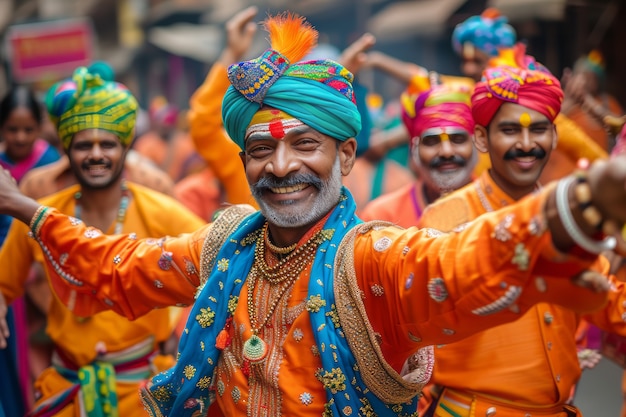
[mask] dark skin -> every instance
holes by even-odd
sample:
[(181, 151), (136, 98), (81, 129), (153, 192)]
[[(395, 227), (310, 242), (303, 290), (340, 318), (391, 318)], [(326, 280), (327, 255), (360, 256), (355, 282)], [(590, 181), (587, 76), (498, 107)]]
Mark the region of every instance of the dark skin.
[[(353, 137), (345, 141), (338, 141), (313, 129), (289, 131), (284, 138), (280, 140), (261, 135), (247, 139), (245, 150), (240, 155), (245, 168), (248, 181), (251, 185), (257, 182), (261, 177), (269, 175), (279, 178), (284, 178), (297, 173), (303, 173), (312, 174), (324, 179), (327, 171), (338, 154), (340, 162), (341, 173), (344, 177), (350, 172), (355, 161), (357, 143)], [(285, 246), (298, 242), (306, 233), (310, 227), (323, 217), (324, 213), (305, 225), (293, 228), (285, 228), (269, 223), (270, 233), (273, 241), (276, 245)], [(279, 203), (281, 199), (294, 199), (296, 204), (306, 211), (306, 204), (314, 199), (319, 193), (315, 187), (310, 186), (302, 190), (286, 195), (273, 195), (267, 191), (261, 199), (280, 211)]]
[[(588, 180), (591, 191), (591, 202), (600, 212), (605, 220), (607, 231), (617, 234), (626, 221), (626, 154), (607, 161), (597, 161), (592, 164), (588, 172)], [(247, 148), (243, 159), (248, 178), (251, 183), (256, 182), (256, 178), (266, 170), (272, 170), (277, 174), (286, 167), (310, 166), (314, 173), (323, 174), (328, 178), (328, 169), (338, 154), (342, 176), (348, 174), (353, 165), (356, 148), (356, 141), (351, 139), (339, 144), (333, 139), (326, 137), (327, 141), (322, 140), (326, 157), (304, 158), (294, 149), (290, 149), (291, 144), (284, 142), (277, 143), (276, 150), (270, 150), (270, 159), (272, 163), (253, 161)], [(15, 181), (7, 170), (1, 170), (0, 175), (0, 213), (7, 214), (28, 225), (40, 206), (38, 202), (21, 194)], [(548, 227), (556, 248), (564, 252), (571, 250), (574, 244), (571, 238), (565, 231), (556, 209), (554, 188), (550, 190), (546, 204), (545, 213)], [(293, 228), (278, 226), (271, 223), (270, 232), (277, 245), (285, 246), (297, 241), (306, 233), (310, 224)], [(573, 188), (570, 188), (569, 199), (574, 219), (581, 229), (590, 237), (595, 236), (596, 230), (585, 222), (574, 197)], [(606, 289), (606, 281), (602, 282), (598, 277), (582, 274), (573, 280), (578, 284), (597, 289)], [(316, 191), (301, 189), (297, 199), (304, 199)], [(0, 300), (0, 314), (6, 314), (6, 304)], [(9, 333), (6, 324), (0, 330), (6, 338)], [(318, 159), (323, 166), (311, 165), (314, 159)]]
[[(121, 186), (122, 178), (121, 173), (123, 169), (127, 150), (113, 133), (95, 129), (89, 129), (77, 133), (74, 138), (67, 152), (70, 159), (70, 165), (81, 185), (81, 219), (86, 223), (106, 232), (116, 220), (117, 214), (122, 193)], [(90, 166), (104, 166), (94, 176), (90, 172)]]

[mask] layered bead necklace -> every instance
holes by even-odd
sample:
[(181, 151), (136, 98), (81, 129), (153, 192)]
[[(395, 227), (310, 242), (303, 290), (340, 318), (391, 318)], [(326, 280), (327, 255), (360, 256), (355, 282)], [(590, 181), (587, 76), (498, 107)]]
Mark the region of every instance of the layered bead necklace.
[[(119, 206), (117, 212), (116, 221), (114, 229), (114, 234), (121, 234), (123, 229), (124, 222), (125, 220), (130, 199), (130, 193), (127, 186), (126, 181), (122, 181), (121, 184), (122, 195), (121, 196)], [(80, 201), (82, 197), (82, 193), (78, 191), (74, 194), (75, 202), (74, 218), (81, 219), (82, 212), (82, 208), (80, 204)]]
[[(301, 246), (296, 248), (296, 244), (283, 248), (275, 247), (269, 240), (267, 222), (257, 238), (255, 253), (255, 260), (248, 275), (247, 284), (247, 305), (251, 328), (252, 336), (244, 342), (243, 351), (243, 359), (252, 364), (260, 363), (265, 359), (268, 353), (268, 345), (259, 335), (260, 330), (267, 324), (283, 297), (292, 286), (306, 267), (313, 261), (318, 247), (327, 237), (322, 230), (316, 232)], [(256, 312), (254, 298), (254, 291), (257, 279), (265, 280), (272, 285), (281, 285), (276, 297), (270, 301), (265, 317), (260, 322)], [(277, 254), (286, 256), (273, 266), (268, 265), (265, 256), (266, 245)]]

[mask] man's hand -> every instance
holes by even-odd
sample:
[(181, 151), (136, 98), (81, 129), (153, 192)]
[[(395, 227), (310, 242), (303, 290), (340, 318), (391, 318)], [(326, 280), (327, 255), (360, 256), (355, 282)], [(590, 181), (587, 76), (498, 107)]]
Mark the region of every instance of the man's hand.
[(603, 160), (594, 162), (589, 169), (588, 178), (592, 193), (592, 202), (601, 213), (605, 221), (612, 221), (616, 223), (620, 230), (622, 225), (626, 222), (626, 155), (621, 155), (607, 161)]
[(227, 66), (237, 62), (240, 62), (248, 51), (254, 39), (257, 29), (257, 24), (252, 21), (258, 11), (257, 7), (250, 6), (236, 14), (226, 22), (226, 47), (221, 56), (220, 61)]
[(8, 307), (5, 299), (2, 293), (0, 291), (0, 349), (5, 349), (7, 346), (7, 340), (10, 335), (8, 324), (6, 321), (6, 317), (8, 313)]
[(373, 34), (365, 33), (358, 39), (344, 50), (338, 60), (338, 62), (344, 66), (348, 70), (355, 75), (363, 68), (368, 58), (366, 52), (370, 48), (375, 44), (376, 40)]

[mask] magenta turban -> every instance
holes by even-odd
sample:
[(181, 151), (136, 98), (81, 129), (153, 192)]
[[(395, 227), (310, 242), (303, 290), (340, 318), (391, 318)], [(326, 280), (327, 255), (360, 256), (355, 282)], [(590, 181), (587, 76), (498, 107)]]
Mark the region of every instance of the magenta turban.
[(508, 102), (518, 104), (545, 115), (550, 121), (554, 120), (560, 111), (563, 95), (559, 80), (547, 71), (526, 69), (504, 66), (487, 69), (483, 75), (483, 79), (476, 85), (471, 99), (474, 121), (481, 126), (487, 127), (502, 104)]
[(470, 106), (470, 90), (467, 86), (455, 85), (438, 85), (429, 90), (416, 95), (404, 93), (402, 97), (402, 119), (412, 139), (419, 138), (424, 131), (431, 128), (455, 127), (464, 129), (471, 135), (474, 129), (474, 123)]

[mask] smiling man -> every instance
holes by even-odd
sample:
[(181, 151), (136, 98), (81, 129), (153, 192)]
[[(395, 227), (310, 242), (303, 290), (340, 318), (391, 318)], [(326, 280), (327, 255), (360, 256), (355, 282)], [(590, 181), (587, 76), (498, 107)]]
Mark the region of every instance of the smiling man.
[[(600, 267), (595, 249), (615, 246), (613, 241), (595, 240), (593, 227), (586, 223), (573, 195), (571, 179), (558, 184), (559, 207), (552, 187), (505, 210), (486, 215), (461, 233), (445, 235), (426, 230), (404, 229), (382, 222), (363, 223), (355, 216), (355, 204), (348, 190), (341, 187), (338, 174), (346, 175), (353, 166), (360, 123), (351, 83), (353, 74), (331, 60), (300, 61), (316, 42), (317, 32), (300, 17), (287, 14), (265, 20), (272, 44), (260, 57), (229, 67), (230, 86), (224, 98), (222, 110), (225, 129), (242, 150), (247, 180), (255, 189), (261, 210), (255, 212), (250, 206), (234, 206), (223, 211), (212, 224), (180, 237), (135, 240), (134, 236), (106, 236), (52, 209), (22, 196), (5, 172), (0, 172), (0, 213), (8, 213), (30, 226), (35, 239), (46, 248), (47, 265), (59, 272), (51, 277), (58, 297), (80, 315), (111, 309), (132, 319), (169, 304), (194, 304), (182, 337), (175, 367), (152, 378), (141, 393), (150, 416), (326, 416), (357, 415), (402, 416), (415, 414), (418, 396), (432, 369), (432, 345), (451, 342), (517, 318), (535, 303), (556, 298), (575, 308), (598, 306), (606, 301), (604, 279), (580, 280), (588, 268)], [(620, 158), (591, 167), (587, 176), (593, 204), (607, 222), (626, 222), (626, 171)], [(407, 357), (419, 351), (407, 380), (398, 375)], [(572, 275), (577, 283), (596, 283), (597, 294), (570, 283)], [(95, 254), (104, 254), (98, 269), (86, 267)], [(490, 236), (502, 229), (513, 238), (498, 242)], [(571, 220), (565, 232), (559, 212)], [(542, 279), (539, 275), (547, 270), (554, 273)]]
[[(435, 365), (432, 378), (434, 399), (422, 404), (425, 417), (450, 415), (448, 410), (453, 410), (455, 416), (466, 417), (473, 415), (536, 415), (559, 417), (580, 415), (575, 408), (566, 404), (572, 387), (580, 377), (575, 337), (577, 325), (582, 317), (606, 330), (623, 334), (626, 330), (620, 312), (614, 303), (623, 289), (623, 283), (618, 283), (608, 297), (613, 300), (605, 308), (591, 314), (580, 315), (554, 304), (540, 303), (530, 309), (519, 320), (477, 333), (461, 341), (435, 347)], [(491, 168), (471, 184), (445, 197), (428, 207), (418, 225), (445, 231), (464, 227), (479, 216), (511, 205), (540, 188), (537, 182), (558, 139), (554, 120), (560, 109), (563, 93), (557, 79), (547, 72), (507, 67), (497, 67), (486, 71), (483, 80), (477, 84), (472, 99), (476, 147), (490, 156)], [(507, 240), (507, 233), (497, 232), (492, 236), (496, 240)]]
[(415, 182), (387, 194), (381, 196), (367, 204), (360, 214), (363, 220), (386, 220), (407, 228), (416, 225), (427, 205), (435, 201), (442, 195), (453, 191), (469, 183), (472, 179), (472, 172), (477, 160), (477, 154), (472, 141), (474, 126), (470, 104), (471, 88), (461, 85), (443, 85), (436, 86), (419, 94), (404, 93), (401, 98), (402, 106), (402, 118), (411, 138), (411, 162), (417, 174)]
[[(78, 68), (72, 79), (53, 86), (47, 96), (47, 107), (69, 159), (69, 164), (79, 183), (40, 200), (45, 204), (71, 216), (74, 222), (81, 221), (98, 228), (107, 234), (132, 233), (139, 237), (170, 235), (193, 231), (205, 223), (170, 197), (127, 181), (123, 177), (126, 154), (133, 139), (137, 107), (136, 100), (124, 85), (105, 81), (85, 68)], [(111, 311), (77, 316), (50, 294), (48, 298), (46, 331), (55, 346), (51, 365), (34, 381), (38, 400), (33, 415), (73, 416), (78, 415), (141, 416), (145, 412), (136, 394), (140, 383), (152, 375), (153, 371), (174, 361), (161, 354), (162, 344), (168, 340), (175, 325), (176, 310), (170, 309), (154, 310), (133, 322)], [(15, 221), (0, 252), (0, 258), (6, 265), (0, 272), (0, 328), (5, 319), (4, 306), (23, 294), (29, 271), (33, 261), (43, 265), (45, 255), (37, 243), (28, 237), (28, 227)], [(101, 255), (96, 255), (82, 266), (87, 269), (98, 269)], [(5, 334), (0, 339), (0, 348), (5, 348)], [(73, 259), (69, 256), (62, 264), (73, 264)]]

